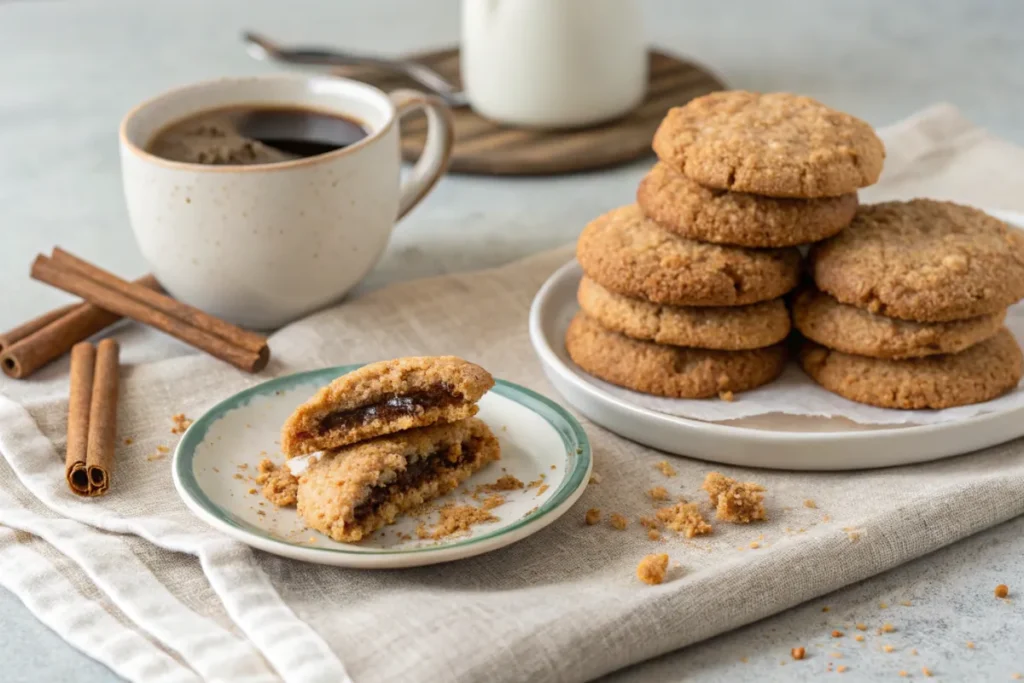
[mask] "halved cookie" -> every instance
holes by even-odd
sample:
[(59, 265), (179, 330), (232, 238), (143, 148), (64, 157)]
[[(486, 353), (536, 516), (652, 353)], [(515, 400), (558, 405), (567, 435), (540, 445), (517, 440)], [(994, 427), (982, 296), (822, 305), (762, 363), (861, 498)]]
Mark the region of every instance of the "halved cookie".
[(1022, 353), (1013, 335), (1004, 327), (994, 336), (959, 353), (900, 360), (872, 358), (830, 350), (812, 342), (806, 342), (800, 352), (800, 362), (806, 373), (825, 389), (851, 400), (885, 408), (908, 409), (940, 409), (988, 401), (1012, 390), (1020, 381), (1022, 374)]
[(737, 351), (721, 351), (662, 345), (633, 339), (605, 329), (581, 312), (571, 322), (566, 334), (565, 346), (573, 361), (586, 372), (610, 383), (644, 393), (677, 398), (703, 398), (749, 390), (769, 382), (779, 376), (784, 368), (786, 356), (785, 344), (779, 344), (760, 349)]
[(335, 448), (367, 439), (440, 422), (449, 423), (475, 415), (478, 409), (475, 404), (494, 384), (493, 376), (479, 366), (453, 356), (411, 357), (373, 363), (334, 380), (296, 410), (285, 423), (282, 430), (282, 451), (290, 457)]
[(474, 417), (455, 422), (421, 428), (352, 445), (326, 454), (299, 477), (297, 510), (306, 524), (340, 542), (359, 541), (383, 526), (394, 522), (399, 515), (453, 490), (489, 462), (500, 459), (500, 447), (497, 439), (484, 422)]
[(857, 307), (842, 303), (825, 293), (809, 288), (797, 294), (793, 306), (794, 326), (806, 337), (829, 348), (847, 353), (879, 358), (908, 358), (960, 352), (997, 334), (1002, 327), (1006, 311), (954, 321), (935, 323), (922, 323), (886, 317)]
[(790, 316), (782, 298), (742, 306), (724, 307), (684, 307), (665, 305), (627, 297), (609, 291), (584, 275), (579, 285), (577, 297), (581, 310), (605, 328), (636, 339), (653, 341), (657, 343), (708, 349), (737, 350), (767, 347), (784, 340), (790, 331)]

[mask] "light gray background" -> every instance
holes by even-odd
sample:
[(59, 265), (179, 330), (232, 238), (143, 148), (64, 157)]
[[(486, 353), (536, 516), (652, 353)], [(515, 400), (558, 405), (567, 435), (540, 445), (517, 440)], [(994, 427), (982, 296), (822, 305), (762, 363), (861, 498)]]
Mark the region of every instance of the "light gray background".
[[(259, 29), (282, 41), (322, 43), (387, 54), (450, 45), (459, 37), (457, 0), (294, 1), (252, 0), (178, 0), (174, 2), (25, 0), (0, 4), (0, 291), (4, 292), (0, 330), (67, 300), (62, 294), (27, 279), (33, 255), (58, 244), (125, 276), (146, 272), (132, 240), (121, 197), (115, 128), (123, 113), (138, 101), (174, 85), (215, 76), (266, 73), (276, 68), (249, 60), (237, 41), (241, 28)], [(937, 101), (952, 102), (974, 121), (1017, 143), (1024, 143), (1024, 40), (1024, 4), (1016, 2), (939, 0), (835, 2), (774, 1), (695, 2), (645, 0), (651, 43), (704, 62), (735, 88), (793, 91), (811, 95), (881, 127)], [(1024, 520), (1020, 519), (816, 602), (615, 676), (622, 680), (808, 680), (826, 674), (828, 662), (849, 667), (842, 680), (893, 680), (901, 668), (919, 680), (926, 665), (938, 680), (1009, 680), (1024, 664), (1024, 602), (994, 600), (991, 589), (1003, 582), (1024, 596)], [(431, 274), (494, 265), (572, 240), (589, 218), (630, 200), (648, 161), (613, 170), (559, 178), (507, 179), (450, 176), (396, 231), (390, 250), (364, 287)], [(114, 681), (106, 669), (72, 650), (39, 623), (10, 595), (0, 590), (0, 660), (4, 661), (2, 681)], [(888, 620), (899, 630), (882, 640), (871, 632), (864, 647), (845, 638), (842, 660), (825, 656), (835, 645), (828, 633), (858, 620), (876, 626)], [(791, 647), (806, 646), (810, 658), (797, 664), (787, 658)], [(880, 650), (882, 641), (896, 646), (892, 654)]]

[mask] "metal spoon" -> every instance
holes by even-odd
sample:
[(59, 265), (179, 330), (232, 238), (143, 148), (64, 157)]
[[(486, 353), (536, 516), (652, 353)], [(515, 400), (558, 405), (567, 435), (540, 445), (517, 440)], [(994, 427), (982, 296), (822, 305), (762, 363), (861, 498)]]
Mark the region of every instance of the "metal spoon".
[(405, 60), (396, 60), (353, 54), (325, 48), (312, 47), (298, 48), (288, 48), (281, 46), (265, 37), (251, 32), (245, 32), (242, 37), (250, 54), (257, 59), (277, 61), (290, 64), (322, 66), (370, 66), (403, 74), (438, 95), (451, 107), (462, 107), (468, 105), (465, 94), (433, 69), (416, 62)]

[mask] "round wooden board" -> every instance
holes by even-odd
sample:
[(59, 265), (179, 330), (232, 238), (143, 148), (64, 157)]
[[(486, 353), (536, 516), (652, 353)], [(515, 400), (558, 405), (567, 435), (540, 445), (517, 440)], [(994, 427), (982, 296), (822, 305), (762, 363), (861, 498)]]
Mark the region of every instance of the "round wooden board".
[[(568, 173), (618, 165), (651, 154), (651, 140), (661, 120), (671, 107), (681, 105), (695, 97), (724, 88), (722, 81), (701, 66), (657, 51), (651, 51), (648, 93), (643, 103), (627, 116), (600, 126), (576, 130), (543, 131), (506, 127), (485, 119), (466, 107), (454, 110), (456, 137), (450, 168), (450, 172), (492, 175), (542, 175)], [(359, 67), (339, 70), (339, 74), (369, 83), (387, 92), (400, 88), (423, 89), (403, 76), (368, 68)], [(405, 159), (411, 161), (419, 157), (424, 144), (425, 118), (422, 114), (413, 114), (402, 120), (402, 151)], [(415, 60), (428, 65), (455, 83), (459, 83), (459, 54), (456, 48), (412, 56)]]

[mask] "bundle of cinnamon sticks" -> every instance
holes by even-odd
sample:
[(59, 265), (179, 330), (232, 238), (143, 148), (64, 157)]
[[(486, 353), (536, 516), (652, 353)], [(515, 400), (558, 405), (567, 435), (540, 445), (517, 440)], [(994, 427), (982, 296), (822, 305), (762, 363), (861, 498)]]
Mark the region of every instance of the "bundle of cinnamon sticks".
[(73, 347), (71, 357), (67, 442), (65, 465), (66, 480), (72, 492), (84, 496), (97, 496), (105, 494), (109, 488), (114, 462), (117, 421), (117, 407), (119, 376), (118, 343), (111, 339), (103, 339), (97, 347), (88, 342), (80, 342)]
[(39, 255), (32, 266), (31, 277), (81, 297), (85, 302), (64, 306), (0, 334), (0, 370), (14, 379), (24, 379), (51, 361), (71, 351), (69, 402), (65, 471), (70, 491), (83, 496), (101, 496), (109, 489), (116, 447), (119, 344), (106, 338), (97, 345), (84, 341), (125, 317), (157, 329), (250, 373), (260, 372), (269, 362), (269, 348), (265, 337), (236, 326), (163, 294), (157, 280), (150, 274), (132, 283), (56, 247), (51, 256)]
[(155, 278), (150, 274), (131, 283), (59, 248), (54, 248), (52, 256), (38, 255), (30, 272), (33, 278), (79, 296), (87, 302), (56, 309), (0, 335), (0, 369), (14, 379), (26, 378), (46, 364), (68, 352), (75, 344), (92, 336), (125, 317), (158, 329), (243, 370), (255, 373), (263, 369), (269, 360), (269, 350), (265, 337), (233, 325), (163, 294)]

